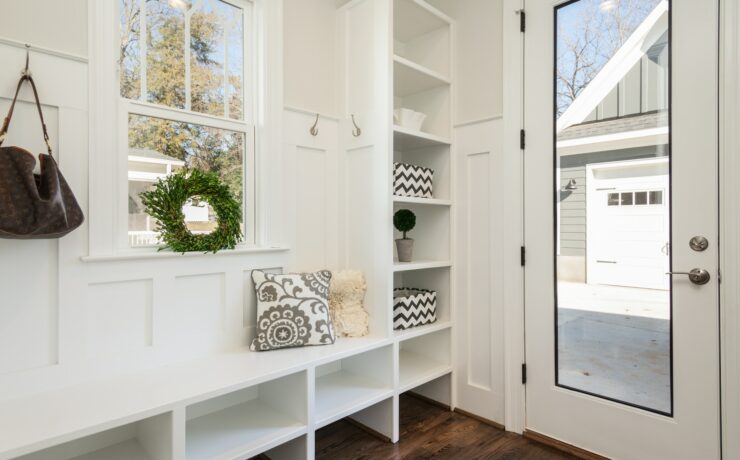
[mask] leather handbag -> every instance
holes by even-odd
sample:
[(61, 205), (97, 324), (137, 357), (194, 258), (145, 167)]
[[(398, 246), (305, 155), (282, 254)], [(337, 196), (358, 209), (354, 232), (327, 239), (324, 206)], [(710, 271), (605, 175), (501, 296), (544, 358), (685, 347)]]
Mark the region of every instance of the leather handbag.
[[(0, 130), (0, 238), (21, 239), (45, 239), (60, 238), (80, 226), (84, 220), (83, 214), (71, 189), (61, 173), (53, 156), (38, 94), (34, 81), (29, 73), (24, 73), (19, 82), (8, 113)], [(33, 155), (25, 149), (13, 146), (1, 147), (6, 137), (17, 99), (24, 82), (28, 82), (32, 89), (42, 126), (44, 139), (49, 154), (39, 154), (40, 172), (35, 174), (36, 161)]]

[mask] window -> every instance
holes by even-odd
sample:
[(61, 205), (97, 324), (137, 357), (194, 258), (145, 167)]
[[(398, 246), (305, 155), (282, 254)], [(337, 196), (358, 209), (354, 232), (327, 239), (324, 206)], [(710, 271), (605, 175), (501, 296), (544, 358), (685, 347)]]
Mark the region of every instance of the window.
[(635, 192), (634, 196), (635, 198), (635, 205), (644, 205), (648, 204), (648, 194), (645, 190), (640, 192)]
[(663, 192), (661, 191), (651, 191), (649, 194), (650, 199), (649, 200), (650, 204), (659, 204), (657, 205), (663, 204)]
[[(246, 0), (118, 0), (120, 27), (120, 98), (126, 124), (124, 149), (127, 157), (127, 198), (128, 247), (155, 246), (160, 244), (155, 222), (144, 212), (139, 193), (151, 188), (156, 180), (184, 168), (196, 168), (216, 172), (242, 203), (245, 241), (254, 243), (254, 194), (255, 172), (252, 109), (253, 103), (251, 65), (251, 3)], [(194, 233), (207, 233), (215, 228), (215, 215), (208, 203), (194, 197), (183, 208), (187, 227)]]
[(663, 191), (661, 190), (653, 191), (640, 191), (632, 192), (610, 193), (607, 194), (607, 206), (611, 207), (620, 206), (632, 206), (659, 205), (663, 205)]

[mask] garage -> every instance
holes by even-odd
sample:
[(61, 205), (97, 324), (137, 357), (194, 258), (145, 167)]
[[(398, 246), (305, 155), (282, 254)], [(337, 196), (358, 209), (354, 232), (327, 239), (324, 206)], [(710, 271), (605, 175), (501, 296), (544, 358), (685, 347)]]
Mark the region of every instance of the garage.
[(667, 157), (653, 159), (624, 161), (587, 165), (586, 170), (586, 235), (587, 284), (633, 287), (668, 290), (670, 280), (666, 273), (670, 268), (669, 162)]

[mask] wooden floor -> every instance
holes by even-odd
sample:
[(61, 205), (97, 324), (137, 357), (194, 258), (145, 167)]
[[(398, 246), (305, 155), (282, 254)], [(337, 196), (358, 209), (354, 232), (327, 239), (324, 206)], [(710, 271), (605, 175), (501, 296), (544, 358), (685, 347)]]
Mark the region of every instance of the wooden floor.
[(552, 460), (577, 458), (512, 433), (507, 432), (462, 415), (448, 411), (411, 396), (402, 395), (400, 399), (400, 441), (396, 444), (386, 443), (343, 419), (316, 432), (316, 460), (395, 459), (422, 459), (426, 458), (471, 460), (476, 459), (523, 459)]

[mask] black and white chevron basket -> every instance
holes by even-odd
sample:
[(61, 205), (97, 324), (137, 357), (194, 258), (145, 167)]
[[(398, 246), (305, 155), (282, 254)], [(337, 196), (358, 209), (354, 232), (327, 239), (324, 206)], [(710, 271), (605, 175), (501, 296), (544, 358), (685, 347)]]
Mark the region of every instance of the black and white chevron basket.
[(429, 198), (433, 198), (433, 176), (434, 172), (432, 169), (404, 163), (394, 162), (394, 195), (399, 196)]
[(436, 321), (436, 303), (437, 295), (436, 291), (410, 288), (398, 288), (394, 290), (394, 306), (393, 310), (394, 320), (394, 330), (406, 329), (426, 324), (432, 323)]

